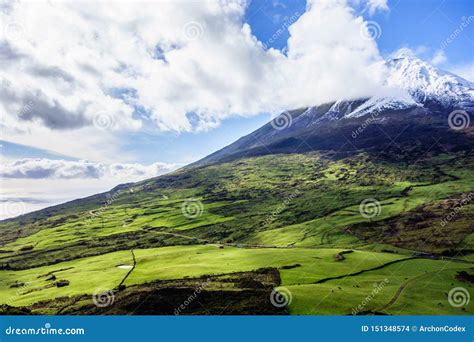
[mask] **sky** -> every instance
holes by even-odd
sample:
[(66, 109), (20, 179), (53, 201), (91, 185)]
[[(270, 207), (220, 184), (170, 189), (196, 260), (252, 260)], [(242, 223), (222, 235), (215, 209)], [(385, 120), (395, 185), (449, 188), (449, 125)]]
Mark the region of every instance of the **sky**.
[(467, 0), (297, 0), (159, 1), (137, 5), (132, 3), (28, 2), (0, 0), (0, 153), (0, 218), (10, 217), (65, 201), (105, 191), (118, 184), (149, 178), (171, 171), (210, 154), (258, 128), (282, 111), (347, 98), (370, 96), (384, 89), (385, 70), (383, 61), (401, 52), (415, 55), (440, 68), (474, 81), (474, 2)]

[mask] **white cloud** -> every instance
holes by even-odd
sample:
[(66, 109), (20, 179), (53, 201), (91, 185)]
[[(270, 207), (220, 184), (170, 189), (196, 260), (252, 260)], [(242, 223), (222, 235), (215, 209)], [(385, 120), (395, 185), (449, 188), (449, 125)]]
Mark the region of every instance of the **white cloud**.
[(451, 72), (462, 77), (467, 80), (474, 82), (474, 60), (473, 62), (459, 65), (452, 66), (451, 68), (448, 68)]
[(389, 9), (388, 4), (388, 0), (368, 0), (367, 3), (367, 8), (369, 12), (370, 16), (371, 15), (375, 14), (375, 12), (380, 11), (388, 11)]
[(279, 97), (283, 99), (285, 108), (294, 108), (326, 102), (341, 98), (355, 98), (367, 96), (377, 93), (382, 85), (385, 75), (385, 69), (378, 51), (375, 41), (366, 35), (367, 23), (360, 17), (356, 17), (351, 8), (339, 1), (311, 1), (307, 12), (301, 16), (299, 20), (289, 28), (291, 36), (288, 42), (288, 57), (279, 65), (276, 73), (280, 75), (282, 83), (279, 89)]
[(12, 178), (0, 178), (0, 219), (16, 216), (33, 211), (42, 209), (46, 207), (72, 200), (85, 197), (112, 189), (117, 184), (115, 180), (101, 179), (87, 178), (75, 180), (69, 179), (34, 179), (22, 178), (18, 179)]
[(174, 169), (180, 165), (156, 163), (151, 165), (132, 164), (135, 158), (126, 144), (133, 144), (131, 131), (144, 129), (148, 122), (134, 112), (136, 108), (149, 117), (159, 130), (177, 132), (203, 130), (218, 126), (223, 119), (236, 115), (249, 116), (264, 112), (276, 112), (345, 98), (367, 96), (377, 92), (383, 82), (385, 71), (375, 41), (364, 34), (368, 24), (352, 10), (346, 1), (316, 0), (308, 1), (308, 10), (290, 28), (290, 36), (286, 53), (273, 49), (265, 49), (244, 22), (245, 0), (195, 1), (133, 3), (81, 2), (0, 2), (0, 139), (83, 159), (79, 161), (28, 159), (2, 162), (0, 170), (0, 199), (19, 199), (27, 203), (28, 211), (106, 190), (117, 184), (150, 178)]
[(113, 178), (139, 180), (146, 179), (160, 175), (172, 171), (183, 165), (174, 164), (170, 164), (157, 162), (150, 165), (145, 165), (136, 163), (132, 164), (118, 163), (112, 164), (108, 166), (108, 171)]
[(430, 62), (434, 65), (438, 65), (443, 64), (447, 62), (447, 57), (444, 52), (443, 50), (437, 50), (434, 54)]
[(406, 46), (399, 49), (391, 54), (391, 57), (398, 57), (402, 56), (417, 57), (423, 59), (428, 60), (430, 64), (437, 66), (443, 65), (447, 65), (448, 59), (444, 51), (439, 49), (434, 52), (425, 46), (421, 45), (414, 47), (408, 47)]
[(120, 184), (138, 181), (151, 178), (174, 170), (183, 165), (159, 163), (148, 165), (125, 163), (103, 164), (83, 160), (77, 161), (56, 160), (43, 158), (28, 158), (11, 161), (0, 156), (0, 220), (33, 211), (42, 209), (49, 206), (107, 191)]
[[(17, 142), (25, 135), (44, 144), (46, 135), (38, 131), (61, 132), (58, 137), (79, 152), (83, 146), (69, 139), (72, 131), (90, 129), (105, 135), (102, 130), (139, 129), (143, 123), (133, 113), (135, 105), (145, 108), (160, 130), (186, 131), (202, 130), (217, 126), (221, 120), (233, 115), (249, 116), (266, 111), (273, 112), (330, 101), (342, 97), (367, 96), (377, 91), (383, 81), (384, 71), (375, 41), (361, 34), (367, 24), (361, 17), (357, 17), (345, 1), (309, 1), (308, 10), (290, 29), (287, 55), (273, 49), (265, 50), (252, 34), (249, 25), (242, 24), (246, 1), (222, 1), (204, 2), (119, 3), (66, 2), (62, 3), (14, 3), (4, 16), (5, 27), (0, 45), (1, 71), (0, 110), (3, 114), (2, 125), (7, 132), (6, 141), (13, 135)], [(385, 1), (368, 1), (369, 10), (385, 9)], [(93, 145), (89, 143), (90, 155), (94, 154)]]
[(388, 0), (348, 0), (350, 5), (364, 12), (368, 12), (371, 16), (378, 12), (385, 12), (389, 11)]
[(431, 64), (439, 66), (441, 65), (443, 69), (472, 82), (474, 81), (474, 61), (469, 63), (454, 65), (449, 62), (448, 58), (443, 50), (437, 50), (431, 55), (427, 47), (423, 46), (418, 46), (413, 48), (409, 47), (405, 47), (401, 48), (392, 54), (392, 57), (405, 55), (407, 56), (420, 57), (420, 55), (430, 61)]
[(390, 57), (394, 58), (399, 57), (407, 56), (410, 57), (418, 57), (423, 54), (427, 53), (428, 49), (426, 46), (420, 45), (421, 46), (411, 47), (406, 46), (401, 48), (400, 48), (392, 53)]
[(150, 165), (118, 163), (110, 164), (110, 165), (82, 160), (78, 161), (57, 160), (41, 158), (26, 158), (8, 162), (4, 161), (0, 167), (0, 177), (6, 179), (12, 178), (19, 179), (105, 179), (110, 181), (121, 182), (131, 182), (145, 179), (157, 176), (173, 170), (181, 166), (175, 164), (155, 163)]
[(94, 127), (86, 127), (74, 130), (52, 130), (43, 126), (20, 126), (16, 129), (11, 126), (15, 124), (11, 117), (3, 128), (0, 126), (0, 140), (3, 140), (18, 144), (30, 146), (41, 149), (55, 152), (62, 155), (72, 156), (79, 159), (84, 159), (111, 163), (119, 161), (123, 162), (134, 161), (134, 156), (121, 152), (121, 148), (126, 142), (122, 140), (120, 136), (114, 134), (114, 132), (95, 129)]

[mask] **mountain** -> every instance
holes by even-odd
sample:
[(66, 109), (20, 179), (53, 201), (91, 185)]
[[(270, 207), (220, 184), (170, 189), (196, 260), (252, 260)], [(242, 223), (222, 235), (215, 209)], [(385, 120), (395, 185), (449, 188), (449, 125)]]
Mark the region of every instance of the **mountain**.
[(423, 105), (428, 101), (438, 101), (446, 106), (470, 104), (474, 101), (474, 84), (462, 78), (448, 72), (440, 70), (416, 57), (405, 56), (401, 56), (390, 60), (386, 63), (389, 69), (389, 76), (387, 80), (388, 85), (406, 90), (417, 104)]
[[(341, 152), (367, 147), (373, 148), (379, 146), (383, 150), (387, 144), (379, 145), (381, 140), (385, 139), (384, 135), (397, 137), (404, 129), (406, 134), (398, 138), (407, 138), (409, 143), (413, 133), (421, 134), (420, 138), (436, 135), (445, 136), (446, 139), (459, 139), (456, 133), (449, 130), (448, 114), (457, 109), (471, 111), (474, 107), (474, 84), (462, 78), (438, 69), (415, 57), (401, 56), (385, 62), (389, 73), (385, 84), (392, 94), (379, 95), (368, 98), (352, 100), (343, 99), (330, 103), (283, 113), (271, 122), (224, 148), (191, 165), (195, 167), (246, 156), (259, 155), (276, 152), (281, 153), (305, 152), (313, 150), (333, 150)], [(376, 124), (369, 127), (370, 132), (363, 141), (357, 138), (358, 132), (368, 122)], [(412, 127), (406, 127), (408, 121)]]
[(330, 103), (286, 112), (247, 136), (193, 164), (172, 173), (137, 183), (121, 185), (108, 192), (77, 200), (0, 222), (0, 314), (392, 314), (396, 315), (425, 314), (463, 315), (474, 313), (474, 302), (451, 306), (452, 289), (472, 290), (474, 243), (474, 157), (472, 151), (474, 135), (469, 123), (473, 101), (471, 83), (412, 57), (400, 57), (387, 62), (389, 73), (387, 81), (393, 92), (363, 99), (343, 99)]

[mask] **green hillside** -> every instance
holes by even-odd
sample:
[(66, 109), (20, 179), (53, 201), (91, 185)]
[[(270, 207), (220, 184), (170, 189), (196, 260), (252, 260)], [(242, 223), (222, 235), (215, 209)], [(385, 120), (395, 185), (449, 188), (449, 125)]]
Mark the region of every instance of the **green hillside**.
[[(252, 157), (191, 169), (185, 169), (147, 181), (119, 187), (107, 193), (1, 222), (2, 240), (0, 259), (0, 295), (3, 313), (104, 313), (112, 314), (132, 312), (151, 313), (172, 313), (196, 286), (211, 278), (209, 285), (203, 290), (202, 307), (191, 306), (183, 314), (203, 313), (298, 314), (351, 314), (379, 283), (385, 285), (358, 313), (407, 314), (473, 314), (473, 303), (457, 308), (448, 303), (447, 294), (453, 287), (462, 287), (472, 291), (473, 255), (473, 202), (463, 200), (474, 190), (474, 161), (463, 151), (456, 153), (427, 156), (410, 165), (375, 157), (364, 152), (343, 158), (334, 158), (323, 153), (282, 154)], [(94, 292), (112, 290), (115, 304), (107, 307), (93, 306)], [(283, 308), (272, 306), (270, 300), (274, 289), (290, 293)], [(443, 225), (443, 218), (456, 208), (460, 209)], [(261, 310), (249, 303), (261, 301)], [(367, 209), (360, 206), (370, 200)]]

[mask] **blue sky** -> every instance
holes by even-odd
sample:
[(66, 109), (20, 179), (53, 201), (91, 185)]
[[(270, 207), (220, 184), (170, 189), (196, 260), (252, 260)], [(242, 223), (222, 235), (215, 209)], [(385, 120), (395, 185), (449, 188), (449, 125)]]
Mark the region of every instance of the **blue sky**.
[[(349, 52), (348, 65), (354, 60), (364, 63), (366, 56), (356, 55), (361, 51), (373, 58), (385, 58), (402, 48), (439, 67), (474, 81), (474, 2), (467, 0), (355, 0), (339, 1), (340, 8), (351, 11), (317, 13), (328, 9), (323, 6), (308, 6), (305, 0), (254, 0), (243, 6), (239, 3), (218, 7), (209, 2), (150, 4), (146, 6), (94, 4), (79, 6), (72, 4), (31, 4), (20, 2), (4, 7), (0, 14), (8, 24), (0, 44), (2, 61), (6, 61), (2, 83), (9, 92), (9, 100), (0, 100), (2, 114), (1, 157), (10, 175), (2, 183), (9, 195), (19, 195), (23, 186), (32, 188), (41, 183), (37, 178), (25, 175), (52, 174), (56, 177), (34, 189), (39, 194), (55, 191), (60, 181), (63, 187), (74, 186), (68, 198), (103, 191), (119, 182), (147, 178), (197, 160), (229, 144), (263, 125), (281, 110), (317, 103), (340, 97), (343, 86), (348, 78), (363, 89), (367, 82), (365, 70), (354, 70), (345, 75), (338, 72), (347, 66), (331, 64), (332, 49), (319, 52), (320, 48), (345, 43)], [(318, 91), (325, 92), (324, 84), (309, 94), (307, 85), (325, 79), (341, 85), (339, 91), (320, 95)], [(376, 30), (368, 42), (351, 28), (361, 26), (360, 16), (364, 24)], [(78, 183), (103, 171), (105, 178), (78, 191)], [(314, 74), (314, 64), (334, 65)], [(80, 11), (93, 12), (96, 16), (78, 17)], [(57, 169), (46, 172), (34, 172), (46, 167)], [(49, 18), (54, 18), (56, 26), (47, 25)], [(42, 159), (30, 163), (24, 158)], [(117, 178), (118, 170), (128, 170)], [(287, 80), (294, 82), (285, 90)], [(43, 6), (32, 12), (31, 6)], [(128, 24), (135, 20), (135, 28)], [(57, 164), (51, 160), (65, 160)], [(319, 3), (329, 0), (314, 0)]]
[[(439, 49), (443, 41), (451, 35), (460, 25), (464, 18), (474, 14), (474, 2), (467, 0), (388, 0), (389, 11), (376, 13), (372, 16), (360, 6), (354, 6), (355, 10), (369, 20), (376, 21), (381, 27), (381, 34), (377, 41), (380, 51), (386, 56), (402, 47), (425, 47), (426, 51), (421, 54), (422, 58), (429, 59), (434, 52)], [(262, 42), (266, 42), (272, 47), (284, 50), (289, 34), (287, 30), (273, 42), (269, 38), (280, 28), (284, 28), (284, 17), (290, 18), (296, 14), (303, 15), (307, 2), (302, 0), (288, 1), (263, 0), (265, 1), (253, 1), (248, 8), (245, 17), (246, 21), (251, 25), (252, 31)], [(474, 58), (474, 25), (470, 25), (455, 40), (444, 49), (450, 63), (454, 65), (472, 62)]]
[[(404, 46), (419, 51), (421, 58), (430, 60), (435, 52), (440, 48), (442, 42), (458, 28), (465, 16), (474, 15), (474, 2), (466, 0), (454, 0), (450, 1), (436, 0), (415, 1), (411, 0), (388, 1), (390, 12), (377, 13), (373, 16), (360, 12), (366, 17), (379, 23), (382, 33), (377, 41), (380, 51), (387, 56)], [(138, 153), (138, 148), (147, 151), (139, 162), (149, 163), (157, 160), (168, 162), (178, 161), (184, 163), (195, 160), (226, 146), (240, 137), (253, 131), (271, 119), (271, 115), (263, 113), (254, 117), (246, 118), (233, 118), (225, 120), (220, 127), (206, 132), (198, 133), (167, 134), (155, 135), (136, 135), (133, 139), (144, 143), (130, 145), (129, 150)], [(251, 2), (245, 13), (245, 21), (250, 24), (254, 35), (268, 46), (281, 50), (286, 48), (289, 35), (285, 22), (291, 23), (291, 18), (297, 18), (306, 11), (306, 0), (283, 1), (269, 0)], [(448, 62), (443, 64), (447, 68), (457, 65), (467, 64), (474, 61), (474, 25), (470, 25), (461, 35), (444, 49)], [(275, 40), (271, 38), (278, 29), (284, 30), (284, 34), (278, 35)]]
[[(363, 4), (354, 6), (356, 12), (369, 20), (377, 22), (382, 29), (377, 41), (380, 52), (386, 56), (403, 47), (407, 47), (416, 51), (422, 58), (430, 60), (441, 45), (461, 24), (464, 18), (474, 14), (474, 2), (467, 0), (428, 0), (422, 1), (397, 0), (388, 2), (389, 10), (378, 12), (371, 16), (364, 8)], [(242, 118), (236, 117), (224, 120), (219, 127), (202, 132), (162, 132), (154, 127), (147, 127), (146, 132), (126, 132), (121, 135), (127, 142), (123, 147), (124, 151), (133, 153), (138, 163), (151, 163), (158, 161), (169, 163), (187, 163), (207, 155), (259, 127), (271, 118), (269, 114), (264, 113), (252, 117)], [(286, 27), (306, 11), (306, 0), (285, 1), (281, 0), (263, 0), (261, 1), (251, 1), (245, 12), (244, 21), (250, 25), (253, 34), (269, 47), (285, 51), (289, 34)], [(474, 62), (474, 25), (469, 25), (452, 43), (448, 44), (444, 50), (447, 60), (439, 66), (456, 70), (457, 66), (467, 65)], [(50, 158), (56, 154), (3, 142), (3, 154), (9, 157), (41, 157)], [(274, 36), (280, 28), (285, 33)]]
[[(450, 0), (408, 1), (389, 1), (390, 11), (386, 13), (378, 13), (371, 19), (378, 22), (383, 30), (378, 42), (379, 48), (382, 53), (387, 54), (404, 46), (415, 48), (424, 46), (427, 50), (421, 54), (422, 58), (429, 60), (431, 56), (454, 31), (459, 28), (463, 19), (474, 14), (474, 2), (466, 0)], [(472, 62), (474, 58), (474, 25), (468, 25), (466, 29), (444, 49), (449, 62), (445, 66), (462, 64)]]

